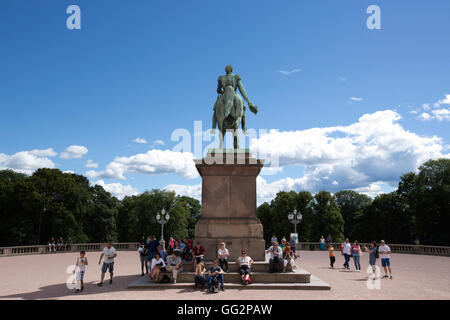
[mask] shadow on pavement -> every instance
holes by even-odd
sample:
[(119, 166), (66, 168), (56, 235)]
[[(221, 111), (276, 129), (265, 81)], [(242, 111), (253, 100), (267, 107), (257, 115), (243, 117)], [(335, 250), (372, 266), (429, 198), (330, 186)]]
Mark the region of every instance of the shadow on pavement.
[(65, 282), (58, 284), (40, 287), (38, 291), (1, 296), (0, 299), (22, 299), (26, 300), (43, 299), (54, 299), (62, 297), (71, 297), (88, 296), (94, 294), (122, 291), (126, 291), (128, 283), (136, 279), (137, 275), (131, 275), (127, 276), (118, 276), (113, 278), (114, 282), (110, 285), (108, 276), (105, 277), (104, 285), (102, 287), (98, 287), (96, 282), (91, 282), (85, 283), (84, 291), (76, 294), (74, 289), (68, 289)]

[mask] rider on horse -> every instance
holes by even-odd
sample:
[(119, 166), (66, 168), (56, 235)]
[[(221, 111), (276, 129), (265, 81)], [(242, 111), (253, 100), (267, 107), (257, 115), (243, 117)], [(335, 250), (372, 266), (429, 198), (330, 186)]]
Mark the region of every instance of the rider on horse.
[[(220, 98), (220, 96), (224, 93), (224, 89), (228, 86), (232, 86), (235, 90), (235, 94), (237, 97), (237, 90), (238, 88), (244, 99), (247, 103), (251, 111), (256, 114), (258, 110), (256, 106), (251, 103), (243, 87), (241, 79), (239, 75), (233, 73), (233, 68), (231, 65), (227, 65), (225, 68), (226, 75), (222, 76), (219, 76), (218, 81), (217, 92), (219, 95), (216, 102), (214, 106), (214, 112), (213, 117), (212, 128), (216, 128), (216, 110), (217, 102)], [(245, 111), (246, 109), (244, 105), (244, 109), (241, 122), (242, 126), (242, 131), (246, 134), (245, 115)], [(225, 109), (225, 119), (230, 113), (230, 108)]]

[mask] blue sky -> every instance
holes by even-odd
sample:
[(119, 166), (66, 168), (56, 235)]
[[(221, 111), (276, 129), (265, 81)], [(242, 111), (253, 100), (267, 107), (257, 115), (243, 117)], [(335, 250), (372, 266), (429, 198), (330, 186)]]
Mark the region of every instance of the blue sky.
[[(177, 143), (169, 140), (174, 129), (183, 128), (193, 131), (194, 121), (203, 121), (203, 131), (210, 127), (217, 78), (227, 64), (233, 64), (236, 73), (240, 74), (249, 97), (259, 108), (259, 115), (247, 114), (247, 127), (258, 129), (278, 129), (284, 148), (271, 146), (271, 140), (259, 139), (255, 146), (276, 153), (282, 160), (277, 174), (261, 176), (258, 186), (261, 201), (270, 199), (276, 191), (288, 189), (318, 191), (351, 188), (373, 195), (394, 188), (400, 174), (416, 169), (426, 158), (449, 157), (450, 62), (448, 55), (450, 48), (450, 2), (446, 0), (424, 1), (333, 1), (226, 1), (197, 0), (193, 1), (3, 0), (0, 5), (0, 169), (8, 168), (27, 173), (41, 166), (54, 167), (82, 174), (91, 171), (90, 178), (119, 196), (169, 186), (182, 193), (198, 196), (200, 179), (193, 174), (189, 155), (182, 156), (170, 150)], [(367, 7), (374, 4), (381, 8), (382, 30), (370, 30), (366, 27)], [(66, 9), (71, 3), (81, 7), (81, 30), (68, 30)], [(132, 142), (137, 138), (145, 139), (147, 144)], [(88, 160), (99, 165), (86, 168)], [(107, 172), (107, 165), (118, 170)]]

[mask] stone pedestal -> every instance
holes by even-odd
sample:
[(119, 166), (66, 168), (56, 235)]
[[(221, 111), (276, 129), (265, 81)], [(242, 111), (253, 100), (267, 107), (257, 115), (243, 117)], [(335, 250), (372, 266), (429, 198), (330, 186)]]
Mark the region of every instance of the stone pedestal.
[(246, 249), (250, 257), (257, 262), (265, 259), (265, 242), (263, 238), (263, 228), (256, 214), (257, 201), (256, 196), (256, 179), (263, 165), (263, 161), (253, 158), (247, 150), (212, 149), (205, 158), (195, 161), (196, 167), (202, 178), (202, 215), (195, 227), (195, 241), (200, 241), (206, 250), (206, 260), (211, 260), (217, 257), (217, 252), (220, 242), (225, 242), (231, 255), (230, 260), (235, 260), (240, 254), (242, 249)]

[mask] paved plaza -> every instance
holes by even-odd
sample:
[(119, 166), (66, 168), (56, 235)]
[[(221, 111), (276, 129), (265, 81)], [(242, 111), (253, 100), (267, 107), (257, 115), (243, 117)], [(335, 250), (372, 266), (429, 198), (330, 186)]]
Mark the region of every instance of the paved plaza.
[(352, 299), (361, 300), (374, 299), (450, 299), (450, 257), (397, 254), (391, 256), (394, 279), (381, 279), (381, 289), (368, 289), (366, 280), (368, 275), (365, 271), (368, 265), (368, 257), (366, 253), (361, 257), (362, 265), (362, 273), (355, 272), (353, 265), (351, 271), (343, 271), (341, 268), (344, 258), (338, 254), (335, 270), (328, 267), (328, 253), (319, 251), (300, 251), (300, 259), (297, 259), (297, 264), (331, 286), (331, 290), (265, 290), (251, 289), (251, 285), (244, 289), (232, 289), (216, 294), (210, 294), (187, 288), (161, 289), (153, 290), (128, 288), (127, 285), (140, 277), (140, 266), (138, 253), (129, 251), (119, 251), (115, 264), (115, 281), (111, 286), (107, 280), (102, 288), (96, 285), (100, 276), (100, 268), (98, 264), (99, 252), (88, 252), (89, 265), (86, 272), (84, 292), (76, 294), (66, 287), (66, 279), (71, 275), (66, 273), (67, 266), (74, 264), (78, 253), (69, 253), (4, 257), (0, 258), (0, 299), (141, 299), (145, 300), (156, 299), (197, 299), (254, 299), (258, 300), (271, 299)]

